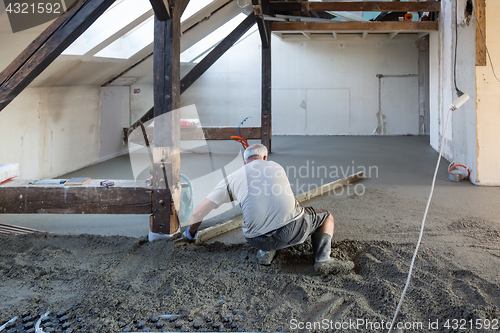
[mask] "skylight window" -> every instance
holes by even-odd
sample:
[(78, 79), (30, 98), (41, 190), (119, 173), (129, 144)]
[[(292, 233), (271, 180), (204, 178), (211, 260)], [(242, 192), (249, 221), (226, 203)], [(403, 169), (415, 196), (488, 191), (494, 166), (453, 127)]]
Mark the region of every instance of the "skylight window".
[[(128, 59), (154, 42), (154, 26), (153, 13), (150, 2), (146, 0), (122, 0), (117, 2), (111, 7), (84, 33), (61, 54), (66, 55), (74, 55), (81, 56), (87, 54), (92, 54), (97, 57), (120, 59)], [(184, 52), (180, 59), (187, 57), (191, 60), (201, 56), (212, 48), (244, 19), (246, 15), (240, 14), (219, 28), (202, 40)], [(182, 22), (211, 6), (216, 5), (213, 0), (190, 0), (190, 1), (181, 18)], [(215, 0), (222, 5), (223, 1)]]
[(121, 59), (128, 59), (132, 56), (152, 43), (154, 39), (154, 23), (153, 16), (145, 22), (118, 39), (96, 54), (94, 55), (97, 57), (101, 57)]
[(190, 0), (184, 12), (181, 17), (181, 23), (204, 8), (213, 2), (213, 0)]
[(100, 16), (83, 34), (62, 53), (64, 55), (84, 55), (115, 34), (129, 25), (133, 22), (149, 12), (153, 15), (151, 5), (148, 0), (122, 0), (121, 2), (117, 3)]
[(180, 58), (181, 62), (190, 62), (199, 57), (206, 52), (211, 49), (217, 44), (239, 25), (247, 16), (247, 15), (240, 13), (232, 19), (189, 48), (182, 53)]

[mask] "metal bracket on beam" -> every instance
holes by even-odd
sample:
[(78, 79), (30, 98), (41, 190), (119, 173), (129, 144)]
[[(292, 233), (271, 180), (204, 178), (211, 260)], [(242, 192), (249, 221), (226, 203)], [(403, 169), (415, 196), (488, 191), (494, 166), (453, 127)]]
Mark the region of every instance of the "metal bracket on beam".
[(167, 175), (172, 173), (171, 167), (171, 163), (153, 163), (153, 168), (152, 177), (153, 181), (152, 185), (153, 189), (152, 194), (152, 212), (153, 214), (151, 218), (151, 231), (155, 233), (167, 234), (171, 234), (177, 231), (179, 227), (179, 223), (173, 198), (171, 191), (169, 187), (169, 183)]

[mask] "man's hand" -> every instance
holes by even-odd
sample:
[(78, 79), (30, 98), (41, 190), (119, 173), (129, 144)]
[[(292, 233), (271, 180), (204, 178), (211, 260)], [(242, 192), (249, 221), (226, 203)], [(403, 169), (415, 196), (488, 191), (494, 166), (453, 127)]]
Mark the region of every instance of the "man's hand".
[(190, 242), (193, 242), (197, 240), (198, 236), (198, 230), (193, 237), (190, 232), (190, 228), (189, 227), (183, 232), (182, 237), (182, 238)]

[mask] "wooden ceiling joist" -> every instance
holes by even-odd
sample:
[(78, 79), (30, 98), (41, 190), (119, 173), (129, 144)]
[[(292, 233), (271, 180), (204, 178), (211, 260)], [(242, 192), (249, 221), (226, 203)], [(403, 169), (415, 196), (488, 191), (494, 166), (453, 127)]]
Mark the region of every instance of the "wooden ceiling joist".
[(435, 1), (367, 1), (349, 2), (297, 1), (270, 1), (270, 8), (271, 12), (311, 11), (365, 11), (386, 12), (390, 12), (394, 11), (399, 12), (439, 12), (441, 8), (441, 1)]
[(19, 94), (41, 73), (103, 13), (113, 4), (115, 0), (79, 0), (58, 18), (23, 51), (5, 70), (0, 73), (0, 112)]
[(332, 21), (330, 22), (272, 22), (271, 25), (272, 31), (289, 32), (297, 31), (301, 32), (308, 31), (333, 31), (337, 32), (341, 31), (362, 32), (391, 32), (395, 31), (402, 32), (427, 31), (438, 31), (438, 21), (406, 22), (393, 21), (381, 22), (377, 21), (367, 22), (346, 22)]
[[(272, 32), (275, 34), (279, 34), (280, 39), (286, 42), (317, 41), (363, 41), (361, 40), (372, 41), (397, 40), (419, 40), (424, 34), (426, 35), (430, 32), (403, 32), (399, 33), (373, 32), (367, 33), (363, 39), (363, 33), (357, 32), (331, 32), (327, 31), (319, 32), (308, 32), (308, 37), (304, 36), (304, 32), (295, 31), (293, 32)], [(394, 37), (391, 38), (391, 34), (395, 34)]]

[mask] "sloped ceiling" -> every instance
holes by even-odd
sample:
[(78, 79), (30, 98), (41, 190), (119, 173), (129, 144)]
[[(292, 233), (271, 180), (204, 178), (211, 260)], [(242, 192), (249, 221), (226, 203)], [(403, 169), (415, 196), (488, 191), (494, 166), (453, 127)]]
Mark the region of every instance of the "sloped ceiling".
[[(137, 78), (136, 83), (152, 83), (153, 66), (152, 61), (153, 44), (152, 43), (127, 59), (121, 59), (105, 58), (85, 55), (77, 56), (61, 55), (42, 73), (31, 83), (30, 87), (78, 86), (83, 85), (103, 85), (136, 64), (136, 66), (127, 72), (124, 76)], [(185, 50), (243, 11), (234, 0), (215, 0), (213, 3), (191, 17), (181, 26), (184, 33), (181, 38), (181, 51)], [(12, 62), (51, 22), (28, 30), (12, 33), (2, 0), (0, 2), (0, 70), (2, 70)], [(135, 29), (132, 25), (129, 30)]]

